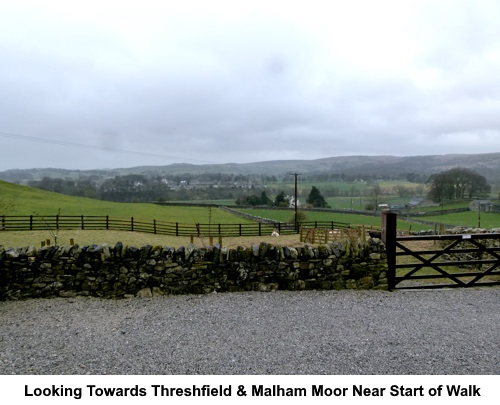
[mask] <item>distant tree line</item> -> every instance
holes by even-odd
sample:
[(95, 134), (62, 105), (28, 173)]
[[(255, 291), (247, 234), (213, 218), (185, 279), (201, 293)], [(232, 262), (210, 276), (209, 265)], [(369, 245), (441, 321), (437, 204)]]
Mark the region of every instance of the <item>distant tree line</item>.
[[(245, 206), (249, 205), (250, 206), (280, 206), (278, 196), (275, 200), (271, 200), (267, 195), (266, 191), (262, 191), (260, 195), (252, 194), (239, 196), (236, 200), (236, 205)], [(285, 201), (283, 192), (281, 192), (283, 202)]]
[[(427, 175), (412, 172), (408, 173), (395, 171), (390, 172), (378, 173), (373, 173), (368, 170), (366, 171), (357, 171), (348, 173), (340, 172), (323, 172), (302, 174), (301, 180), (311, 182), (333, 182), (337, 181), (344, 182), (348, 182), (363, 181), (373, 183), (383, 180), (388, 181), (404, 180), (415, 183), (425, 183), (428, 177)], [(288, 176), (282, 178), (283, 183), (289, 181), (289, 176)]]
[(190, 184), (195, 180), (192, 176), (184, 176), (178, 175), (166, 177), (157, 177), (149, 178), (143, 175), (130, 174), (106, 179), (93, 179), (81, 178), (77, 180), (45, 177), (38, 181), (31, 181), (27, 184), (33, 187), (64, 194), (118, 202), (135, 202), (181, 200), (195, 200), (234, 199), (236, 191), (244, 185), (251, 187), (251, 180), (246, 176), (231, 176), (225, 185), (219, 186), (217, 182), (223, 180), (206, 180), (206, 182), (195, 186)]
[[(239, 197), (236, 201), (236, 205), (264, 206), (285, 207), (290, 207), (290, 197), (285, 196), (284, 191), (280, 191), (275, 197), (274, 199), (270, 199), (267, 195), (266, 191), (262, 191), (260, 195), (261, 196), (253, 194)], [(313, 186), (306, 200), (306, 206), (312, 207), (327, 208), (328, 206), (325, 199), (321, 194), (317, 187)]]
[[(69, 195), (120, 202), (168, 201), (234, 199), (241, 205), (263, 205), (288, 206), (288, 202), (285, 198), (285, 192), (293, 195), (293, 188), (287, 186), (273, 198), (268, 197), (266, 193), (267, 184), (279, 188), (278, 178), (272, 175), (248, 175), (220, 173), (209, 173), (197, 175), (190, 173), (165, 176), (149, 176), (145, 174), (131, 174), (106, 178), (102, 176), (83, 176), (77, 179), (44, 177), (40, 180), (31, 180), (28, 185), (45, 190)], [(326, 187), (324, 195), (328, 197), (347, 195), (358, 196), (361, 192), (354, 186), (348, 191), (342, 191), (334, 187)]]
[[(207, 173), (197, 174), (189, 173), (161, 176), (154, 173), (132, 174), (110, 177), (98, 174), (77, 178), (57, 178), (45, 177), (38, 181), (32, 180), (27, 184), (37, 188), (69, 195), (120, 202), (233, 200), (239, 205), (289, 207), (286, 195), (293, 195), (294, 190), (290, 183), (290, 175), (286, 179), (286, 185), (280, 182), (275, 175), (247, 175), (223, 173)], [(369, 209), (376, 209), (381, 195), (396, 195), (402, 198), (425, 194), (426, 185), (422, 183), (412, 187), (399, 184), (392, 186), (380, 187), (379, 182), (368, 175), (362, 176), (344, 175), (336, 173), (302, 175), (300, 180), (309, 182), (313, 179), (323, 182), (320, 193), (318, 187), (313, 187), (305, 200), (305, 204), (316, 207), (326, 207), (326, 197), (369, 197)], [(461, 168), (455, 168), (441, 173), (432, 175), (425, 180), (431, 200), (438, 201), (469, 198), (488, 195), (491, 189), (485, 178), (472, 170)], [(366, 181), (346, 187), (324, 184), (329, 181), (355, 181)], [(411, 173), (406, 175), (406, 180), (414, 182), (422, 180), (421, 176)]]

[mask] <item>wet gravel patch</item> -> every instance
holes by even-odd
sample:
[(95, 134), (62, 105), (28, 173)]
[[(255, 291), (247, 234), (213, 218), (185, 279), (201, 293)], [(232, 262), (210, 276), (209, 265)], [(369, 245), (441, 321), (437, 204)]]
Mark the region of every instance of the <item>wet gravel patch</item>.
[(294, 292), (288, 291), (169, 296), (146, 299), (109, 300), (93, 298), (52, 299), (0, 302), (0, 374), (146, 374), (150, 375), (181, 374), (275, 374), (500, 374), (500, 288), (475, 288), (423, 291), (312, 291)]

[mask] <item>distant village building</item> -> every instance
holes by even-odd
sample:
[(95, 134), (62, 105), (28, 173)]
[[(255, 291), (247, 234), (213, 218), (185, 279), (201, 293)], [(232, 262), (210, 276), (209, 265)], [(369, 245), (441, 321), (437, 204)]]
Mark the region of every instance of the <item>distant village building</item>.
[(407, 204), (409, 208), (414, 208), (420, 205), (425, 199), (425, 197), (413, 197)]
[(392, 206), (391, 204), (391, 209), (393, 212), (400, 213), (406, 209), (408, 207), (404, 204), (393, 204)]
[(474, 211), (489, 212), (493, 212), (495, 207), (491, 201), (489, 200), (474, 200), (469, 203), (469, 210)]
[(205, 189), (210, 187), (214, 185), (214, 182), (212, 181), (196, 179), (194, 179), (190, 182), (190, 186), (191, 186), (194, 188), (200, 188)]

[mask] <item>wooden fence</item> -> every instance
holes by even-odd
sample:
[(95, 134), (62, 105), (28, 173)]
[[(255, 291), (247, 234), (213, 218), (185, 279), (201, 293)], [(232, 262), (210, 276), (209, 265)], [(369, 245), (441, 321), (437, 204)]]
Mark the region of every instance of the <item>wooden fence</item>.
[(336, 241), (342, 239), (346, 239), (355, 240), (359, 238), (366, 240), (367, 234), (375, 229), (372, 227), (368, 227), (361, 225), (362, 226), (350, 227), (343, 227), (333, 228), (329, 227), (325, 228), (320, 228), (316, 227), (312, 228), (305, 226), (301, 227), (300, 232), (300, 241), (302, 242), (315, 244), (316, 243), (326, 243), (330, 241)]
[(259, 222), (232, 224), (184, 224), (176, 222), (169, 222), (154, 220), (147, 220), (130, 217), (129, 218), (104, 216), (69, 216), (65, 215), (43, 216), (30, 215), (28, 216), (0, 216), (0, 231), (72, 230), (76, 229), (89, 230), (104, 230), (133, 231), (163, 235), (180, 236), (222, 236), (226, 237), (243, 236), (259, 236), (270, 235), (275, 230), (282, 235), (299, 233), (302, 227), (328, 228), (330, 229), (349, 228), (349, 224), (331, 221), (318, 221), (301, 223), (296, 225), (278, 222), (272, 223), (263, 223)]

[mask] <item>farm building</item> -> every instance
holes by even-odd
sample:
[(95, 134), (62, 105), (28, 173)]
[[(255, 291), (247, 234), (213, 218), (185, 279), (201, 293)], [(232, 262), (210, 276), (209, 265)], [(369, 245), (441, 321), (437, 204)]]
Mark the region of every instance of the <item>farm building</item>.
[(391, 210), (394, 212), (400, 213), (406, 209), (407, 207), (406, 205), (402, 204), (394, 204), (392, 205), (391, 206)]
[(478, 211), (480, 208), (481, 212), (490, 212), (494, 211), (495, 206), (493, 204), (490, 200), (474, 200), (469, 203), (469, 209), (472, 211)]

